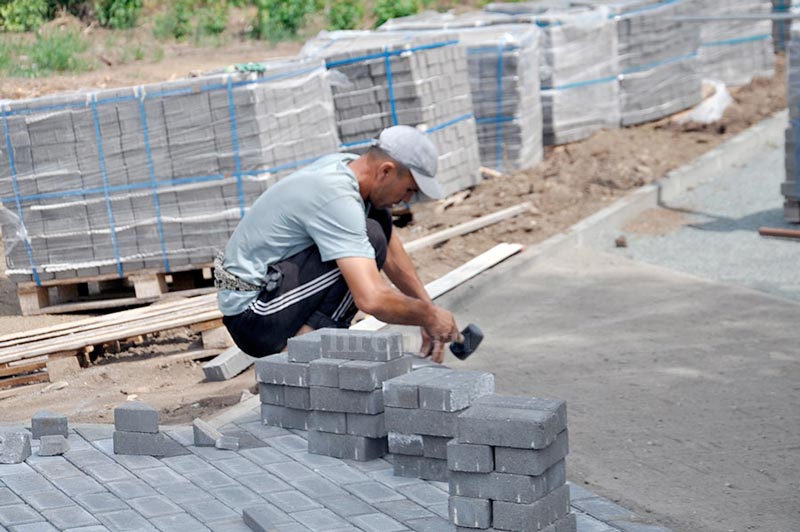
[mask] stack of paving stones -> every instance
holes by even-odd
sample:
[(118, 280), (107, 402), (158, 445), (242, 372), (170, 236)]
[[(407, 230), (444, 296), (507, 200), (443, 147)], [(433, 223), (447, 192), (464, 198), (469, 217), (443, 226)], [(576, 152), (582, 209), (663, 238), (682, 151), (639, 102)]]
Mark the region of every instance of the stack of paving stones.
[(113, 451), (116, 454), (160, 457), (182, 452), (176, 442), (159, 430), (159, 412), (141, 401), (129, 401), (115, 408), (114, 413)]
[(539, 47), (540, 33), (537, 27), (529, 25), (511, 25), (513, 18), (506, 15), (483, 12), (470, 12), (458, 15), (428, 11), (420, 14), (390, 20), (380, 27), (380, 31), (452, 31), (453, 38), (457, 38), (462, 46), (466, 47), (474, 113), (476, 121), (481, 165), (501, 171), (507, 171), (530, 167), (541, 161), (543, 155), (542, 140), (542, 115), (539, 88)]
[[(775, 51), (783, 51), (787, 49), (788, 41), (790, 40), (792, 25), (792, 20), (776, 20), (772, 22), (772, 32)], [(772, 0), (772, 7), (773, 13), (780, 14), (795, 14), (800, 13), (800, 0)]]
[(570, 532), (576, 532), (576, 518), (570, 511), (569, 488), (566, 484), (565, 458), (568, 452), (566, 404), (558, 400), (490, 395), (479, 399), (458, 418), (456, 438), (448, 445), (447, 455), (450, 472), (450, 518), (459, 532), (480, 529), (484, 530)]
[(618, 60), (620, 72), (621, 122), (623, 126), (639, 124), (665, 117), (698, 104), (702, 100), (701, 70), (698, 50), (700, 39), (700, 24), (671, 20), (670, 17), (697, 14), (696, 6), (692, 0), (593, 0), (592, 3), (608, 5), (616, 25), (618, 38)]
[(329, 68), (343, 75), (347, 79), (333, 85), (337, 125), (343, 151), (358, 152), (365, 150), (382, 129), (399, 124), (415, 126), (428, 132), (439, 153), (437, 177), (448, 194), (477, 184), (480, 180), (480, 161), (475, 121), (473, 112), (465, 50), (448, 36), (430, 32), (423, 33), (343, 31), (322, 33), (305, 44), (302, 55), (314, 58), (324, 58)]
[(449, 442), (456, 434), (458, 416), (480, 397), (493, 393), (495, 388), (494, 375), (484, 372), (427, 367), (384, 382), (384, 395), (386, 427), (389, 432), (389, 444), (395, 475), (429, 480), (446, 481), (449, 475), (447, 463)]
[(786, 180), (781, 186), (781, 192), (784, 197), (784, 217), (786, 221), (793, 223), (800, 223), (800, 146), (797, 141), (800, 136), (800, 29), (796, 25), (792, 30), (792, 37), (787, 46), (788, 50), (788, 104), (790, 116), (789, 124), (785, 134), (785, 158)]
[[(772, 37), (772, 21), (766, 20), (741, 20), (711, 21), (700, 23), (700, 57), (702, 78), (721, 81), (730, 86), (746, 85), (755, 77), (773, 77), (775, 69), (775, 58)], [(716, 16), (754, 14), (770, 14), (772, 7), (770, 1), (756, 0), (694, 0), (698, 13)]]
[(138, 87), (67, 94), (3, 103), (0, 149), (0, 202), (20, 219), (2, 222), (7, 271), (13, 281), (32, 281), (34, 267), (41, 280), (77, 277), (212, 262), (215, 248), (222, 248), (246, 209), (271, 183), (312, 159), (339, 149), (328, 73), (321, 61), (285, 61), (264, 64), (264, 72), (218, 74)]
[(310, 361), (310, 401), (313, 411), (310, 418), (308, 437), (308, 449), (311, 453), (335, 457), (366, 461), (384, 456), (388, 449), (388, 442), (384, 411), (383, 382), (411, 372), (413, 355), (403, 354), (402, 337), (401, 333), (355, 331), (336, 329), (323, 329), (318, 332), (321, 343), (320, 358)]
[(288, 429), (308, 430), (311, 415), (310, 380), (310, 362), (321, 357), (321, 331), (315, 331), (305, 335), (288, 339), (288, 351), (256, 359), (255, 366), (256, 379), (259, 384), (262, 422), (266, 425)]
[(543, 141), (545, 145), (564, 144), (587, 138), (600, 129), (620, 127), (617, 36), (614, 24), (606, 7), (587, 5), (586, 2), (559, 2), (492, 3), (484, 8), (490, 12), (510, 14), (517, 21), (535, 25), (541, 29), (540, 56), (540, 78), (543, 121)]
[(44, 410), (35, 413), (31, 420), (31, 438), (35, 440), (39, 440), (39, 444), (37, 452), (38, 456), (55, 456), (63, 454), (70, 449), (67, 441), (68, 435), (68, 420), (66, 416)]

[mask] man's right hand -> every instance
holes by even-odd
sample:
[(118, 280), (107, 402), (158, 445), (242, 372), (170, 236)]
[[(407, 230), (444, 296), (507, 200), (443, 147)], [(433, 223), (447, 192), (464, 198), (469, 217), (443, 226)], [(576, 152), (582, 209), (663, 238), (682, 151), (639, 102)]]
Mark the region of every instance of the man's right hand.
[(444, 359), (444, 348), (446, 343), (457, 340), (459, 333), (455, 319), (452, 313), (438, 306), (432, 305), (432, 311), (429, 323), (423, 329), (421, 354), (425, 357), (430, 357), (435, 363), (442, 363)]

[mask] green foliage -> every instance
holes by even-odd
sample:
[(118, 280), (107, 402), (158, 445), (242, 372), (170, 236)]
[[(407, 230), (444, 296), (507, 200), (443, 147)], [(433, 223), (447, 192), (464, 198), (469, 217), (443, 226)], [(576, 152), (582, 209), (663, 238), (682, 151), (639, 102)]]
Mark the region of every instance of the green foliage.
[(193, 4), (192, 0), (176, 0), (171, 5), (168, 11), (157, 16), (154, 22), (154, 35), (157, 39), (164, 40), (171, 38), (179, 40), (183, 39), (192, 33), (191, 18), (193, 8)]
[(277, 40), (295, 37), (299, 29), (304, 25), (306, 16), (314, 11), (317, 6), (315, 0), (253, 0), (257, 8), (257, 13), (253, 31), (255, 38)]
[(375, 28), (376, 28), (388, 20), (394, 18), (412, 15), (418, 12), (420, 7), (418, 0), (377, 0), (375, 4), (374, 11), (376, 18)]
[(332, 0), (328, 15), (328, 29), (335, 30), (340, 30), (353, 29), (357, 27), (364, 15), (362, 1), (358, 0)]
[(226, 0), (214, 0), (206, 2), (204, 6), (197, 11), (197, 31), (198, 35), (218, 35), (225, 31), (228, 20), (228, 4)]
[(131, 28), (135, 26), (143, 4), (142, 0), (96, 0), (95, 5), (96, 14), (101, 25), (115, 29), (120, 29)]
[(6, 38), (0, 41), (0, 71), (12, 76), (38, 77), (48, 75), (54, 72), (72, 72), (85, 70), (91, 67), (80, 55), (87, 50), (88, 44), (80, 33), (72, 31), (53, 31), (36, 35), (36, 40), (32, 43), (19, 40), (13, 40)]
[(47, 0), (14, 0), (6, 2), (0, 2), (0, 26), (4, 31), (15, 32), (23, 32), (38, 29), (43, 23), (49, 19), (50, 13), (50, 7)]

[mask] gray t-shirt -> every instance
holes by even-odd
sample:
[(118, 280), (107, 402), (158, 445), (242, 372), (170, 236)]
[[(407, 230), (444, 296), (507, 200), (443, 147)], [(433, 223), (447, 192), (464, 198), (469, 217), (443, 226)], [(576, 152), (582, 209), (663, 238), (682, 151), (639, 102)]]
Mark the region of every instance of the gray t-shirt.
[[(292, 256), (313, 245), (318, 246), (323, 262), (346, 257), (375, 258), (374, 249), (367, 238), (365, 204), (360, 195), (357, 178), (347, 164), (358, 156), (351, 154), (334, 154), (324, 157), (288, 176), (271, 187), (256, 200), (237, 227), (226, 246), (224, 268), (248, 283), (262, 285), (268, 266)], [(220, 290), (218, 294), (218, 305), (223, 315), (235, 315), (244, 311), (257, 297), (260, 292)]]

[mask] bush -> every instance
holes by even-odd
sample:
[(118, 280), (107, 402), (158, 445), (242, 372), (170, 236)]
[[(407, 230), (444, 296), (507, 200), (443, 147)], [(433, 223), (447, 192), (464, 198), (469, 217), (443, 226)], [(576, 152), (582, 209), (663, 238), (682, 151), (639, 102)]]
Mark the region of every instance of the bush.
[(15, 0), (8, 2), (3, 2), (0, 6), (0, 28), (6, 31), (13, 32), (23, 32), (38, 29), (43, 23), (49, 19), (51, 10), (47, 0)]
[(290, 1), (280, 0), (253, 0), (257, 8), (257, 14), (253, 32), (255, 37), (261, 39), (279, 40), (296, 36), (299, 29), (304, 25), (306, 16), (314, 11), (316, 4), (314, 0), (294, 0)]
[(330, 6), (328, 17), (328, 29), (335, 30), (344, 30), (357, 28), (364, 14), (362, 3), (360, 0), (333, 0)]
[(228, 17), (228, 4), (226, 0), (213, 0), (206, 3), (206, 5), (198, 10), (198, 14), (197, 31), (198, 35), (218, 35), (224, 32), (227, 25)]
[[(80, 54), (88, 48), (88, 44), (80, 33), (72, 31), (53, 31), (36, 35), (36, 39), (33, 43), (29, 44), (7, 42), (8, 55), (6, 69), (12, 75), (34, 77), (47, 75), (53, 72), (82, 71), (88, 68), (89, 64), (81, 58)], [(17, 56), (12, 56), (12, 50)]]
[(376, 19), (375, 27), (377, 28), (389, 19), (416, 14), (419, 10), (419, 4), (417, 0), (377, 0), (375, 5), (374, 12)]
[(142, 7), (142, 0), (96, 0), (95, 7), (97, 17), (101, 25), (115, 29), (120, 29), (131, 28), (135, 26)]
[(167, 12), (159, 15), (155, 19), (155, 23), (153, 31), (155, 37), (161, 40), (172, 38), (180, 40), (191, 34), (192, 30), (191, 24), (192, 0), (176, 0)]

